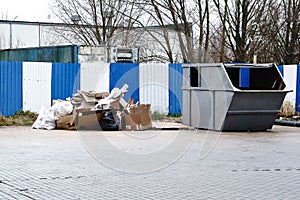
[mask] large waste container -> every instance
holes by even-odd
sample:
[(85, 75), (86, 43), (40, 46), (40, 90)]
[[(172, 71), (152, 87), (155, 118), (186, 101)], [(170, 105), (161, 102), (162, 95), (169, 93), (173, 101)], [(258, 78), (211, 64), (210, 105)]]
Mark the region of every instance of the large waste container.
[(216, 64), (184, 64), (183, 67), (183, 124), (203, 129), (222, 131), (245, 131), (264, 130), (271, 129), (278, 114), (283, 101), (286, 95), (290, 91), (285, 90), (285, 84), (279, 71), (275, 64), (227, 64), (220, 63)]

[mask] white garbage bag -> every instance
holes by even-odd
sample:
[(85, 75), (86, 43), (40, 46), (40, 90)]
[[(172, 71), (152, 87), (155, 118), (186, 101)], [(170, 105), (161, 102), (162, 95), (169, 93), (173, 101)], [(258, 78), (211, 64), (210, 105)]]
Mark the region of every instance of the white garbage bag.
[(44, 106), (42, 106), (38, 116), (36, 120), (32, 126), (32, 128), (40, 129), (44, 129), (51, 130), (55, 128), (56, 127), (54, 114), (54, 110), (51, 108), (47, 108)]
[(58, 120), (64, 116), (71, 114), (73, 110), (73, 106), (71, 102), (69, 101), (57, 100), (51, 108), (52, 108), (54, 112), (55, 120)]

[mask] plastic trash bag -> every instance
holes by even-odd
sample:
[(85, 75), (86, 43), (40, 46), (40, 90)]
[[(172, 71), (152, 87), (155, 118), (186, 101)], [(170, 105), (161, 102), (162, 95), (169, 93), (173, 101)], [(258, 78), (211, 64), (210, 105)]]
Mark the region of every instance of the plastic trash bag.
[(103, 131), (117, 131), (119, 130), (119, 126), (118, 119), (115, 119), (115, 115), (117, 117), (113, 112), (115, 111), (112, 110), (110, 110), (106, 112), (105, 113), (103, 117), (100, 122), (100, 125)]
[(32, 128), (39, 129), (44, 129), (51, 130), (55, 128), (56, 126), (55, 121), (54, 110), (51, 108), (47, 108), (44, 106), (42, 106), (38, 116), (36, 120), (32, 126)]
[(55, 120), (58, 120), (67, 115), (71, 114), (73, 110), (73, 106), (71, 102), (67, 101), (60, 100), (56, 101), (55, 101), (54, 105), (50, 108), (52, 108), (54, 112)]

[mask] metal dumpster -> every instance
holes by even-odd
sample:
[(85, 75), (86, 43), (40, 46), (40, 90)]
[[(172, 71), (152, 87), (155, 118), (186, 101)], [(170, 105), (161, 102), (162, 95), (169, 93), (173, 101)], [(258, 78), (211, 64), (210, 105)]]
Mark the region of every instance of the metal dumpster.
[(215, 64), (183, 64), (183, 113), (183, 124), (203, 129), (222, 131), (254, 131), (271, 129), (278, 114), (283, 101), (288, 91), (284, 90), (285, 84), (279, 71), (275, 64), (238, 64), (230, 63), (228, 64), (219, 63)]

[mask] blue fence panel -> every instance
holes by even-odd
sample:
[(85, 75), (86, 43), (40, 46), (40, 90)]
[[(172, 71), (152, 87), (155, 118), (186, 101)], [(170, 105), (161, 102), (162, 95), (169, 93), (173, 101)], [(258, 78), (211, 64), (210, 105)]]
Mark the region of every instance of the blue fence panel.
[(5, 116), (9, 116), (15, 114), (15, 112), (22, 110), (22, 63), (20, 62), (0, 62), (0, 114)]
[(114, 88), (116, 87), (121, 88), (125, 84), (129, 85), (128, 92), (123, 96), (126, 101), (130, 98), (134, 98), (135, 102), (139, 101), (139, 66), (138, 64), (126, 63), (112, 63), (110, 66), (110, 80), (109, 87), (110, 91)]
[(183, 74), (182, 68), (182, 64), (169, 64), (169, 114), (171, 115), (178, 114), (182, 114), (182, 86), (183, 78), (182, 74)]
[(248, 68), (240, 68), (240, 87), (249, 87), (250, 85), (250, 69)]
[(68, 97), (72, 97), (72, 94), (76, 93), (76, 92), (80, 87), (80, 64), (76, 63), (53, 63), (52, 66), (52, 71), (51, 92), (51, 101), (53, 100), (60, 99), (64, 99)]
[(283, 78), (284, 74), (284, 69), (283, 65), (281, 65), (277, 66), (277, 67)]
[(299, 113), (300, 113), (300, 65), (298, 65), (297, 68), (297, 76), (296, 81), (297, 79), (296, 92), (296, 112)]

